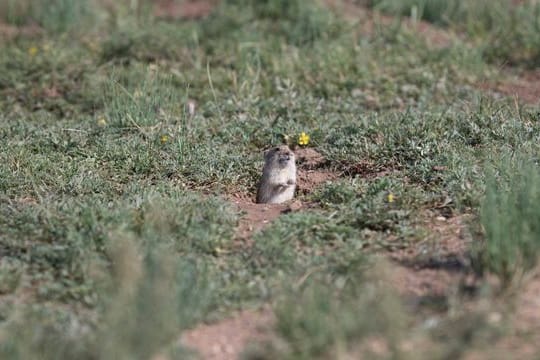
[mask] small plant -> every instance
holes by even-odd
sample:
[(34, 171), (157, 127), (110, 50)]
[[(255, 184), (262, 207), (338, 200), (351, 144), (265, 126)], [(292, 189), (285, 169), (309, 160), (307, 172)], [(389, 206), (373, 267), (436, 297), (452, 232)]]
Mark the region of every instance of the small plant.
[(109, 298), (107, 298), (105, 320), (99, 329), (98, 338), (100, 346), (96, 343), (93, 351), (99, 353), (99, 358), (115, 358), (148, 359), (174, 345), (179, 330), (193, 322), (200, 313), (200, 307), (205, 305), (204, 297), (208, 295), (205, 288), (206, 282), (202, 273), (197, 268), (196, 263), (176, 259), (164, 249), (155, 248), (143, 250), (138, 247), (134, 237), (129, 234), (118, 232), (109, 252), (113, 262), (112, 290)]
[(397, 358), (401, 358), (401, 352), (398, 347), (398, 340), (404, 333), (407, 315), (398, 299), (382, 280), (386, 271), (384, 263), (376, 264), (368, 273), (364, 275), (365, 267), (361, 266), (355, 269), (351, 269), (348, 277), (344, 278), (340, 276), (323, 278), (315, 276), (300, 289), (289, 292), (283, 301), (279, 303), (276, 311), (277, 319), (277, 331), (289, 345), (279, 358), (294, 359), (335, 358), (348, 358), (347, 353), (353, 358), (371, 358), (374, 354), (365, 348), (365, 340), (373, 336), (379, 336), (384, 343), (387, 350)]
[(525, 166), (521, 165), (516, 168), (506, 165), (506, 174), (511, 174), (506, 182), (502, 176), (497, 180), (493, 175), (489, 182), (484, 201), (481, 208), (481, 221), (485, 234), (485, 238), (480, 247), (476, 249), (475, 257), (477, 269), (481, 271), (489, 271), (499, 276), (504, 286), (510, 285), (511, 281), (536, 265), (540, 251), (540, 172), (534, 163)]
[(334, 19), (333, 14), (317, 1), (287, 0), (229, 0), (223, 2), (219, 15), (203, 24), (203, 30), (207, 33), (222, 33), (236, 31), (241, 24), (237, 15), (238, 9), (251, 9), (252, 21), (259, 21), (267, 30), (262, 33), (278, 35), (285, 38), (287, 42), (298, 46), (309, 45), (322, 38), (330, 37), (342, 25)]

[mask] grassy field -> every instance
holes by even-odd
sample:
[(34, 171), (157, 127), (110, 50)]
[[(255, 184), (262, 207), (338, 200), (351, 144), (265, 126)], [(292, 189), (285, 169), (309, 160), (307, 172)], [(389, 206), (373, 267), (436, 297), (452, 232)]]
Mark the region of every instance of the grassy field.
[[(517, 333), (512, 321), (523, 280), (535, 269), (540, 246), (540, 107), (480, 90), (480, 82), (505, 79), (503, 68), (516, 71), (540, 67), (540, 4), (507, 0), (468, 2), (454, 1), (363, 1), (345, 4), (359, 12), (330, 11), (324, 4), (298, 0), (223, 0), (202, 20), (163, 20), (152, 16), (151, 4), (140, 1), (125, 2), (53, 0), (45, 7), (38, 1), (0, 0), (0, 343), (1, 359), (183, 359), (197, 356), (178, 341), (183, 332), (202, 323), (218, 322), (239, 310), (270, 306), (275, 316), (272, 339), (247, 349), (242, 356), (251, 359), (375, 358), (388, 359), (453, 359), (472, 354), (487, 358), (512, 356), (491, 345), (505, 339), (533, 339), (536, 333)], [(230, 201), (234, 195), (253, 199), (265, 148), (286, 141), (297, 146), (300, 132), (310, 135), (309, 147), (323, 156), (314, 170), (334, 174), (333, 180), (299, 192), (302, 210), (288, 212), (250, 236), (249, 244), (240, 242), (237, 227), (244, 214)], [(428, 264), (436, 271), (452, 273), (457, 282), (440, 296), (405, 296), (393, 277), (395, 267), (417, 268)], [(446, 269), (456, 254), (448, 254), (436, 232), (458, 219), (464, 249), (451, 270)], [(444, 47), (430, 42), (416, 27), (421, 20), (450, 35)]]

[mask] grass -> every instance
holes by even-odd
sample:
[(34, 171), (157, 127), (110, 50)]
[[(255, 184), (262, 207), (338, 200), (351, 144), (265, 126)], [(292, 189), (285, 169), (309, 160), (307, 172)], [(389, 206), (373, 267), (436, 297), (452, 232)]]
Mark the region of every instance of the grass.
[[(305, 359), (315, 358), (332, 354), (346, 354), (348, 350), (353, 349), (361, 353), (356, 347), (361, 347), (358, 340), (379, 335), (384, 336), (388, 341), (389, 349), (393, 356), (400, 357), (400, 351), (396, 348), (398, 332), (402, 332), (408, 321), (398, 299), (390, 290), (383, 287), (379, 287), (372, 281), (366, 286), (362, 286), (359, 276), (351, 276), (345, 281), (341, 278), (333, 279), (341, 288), (337, 297), (329, 284), (322, 282), (313, 281), (302, 290), (289, 295), (278, 307), (277, 312), (278, 322), (277, 329), (282, 336), (290, 341), (290, 353), (286, 354), (286, 358)], [(370, 309), (369, 313), (365, 313), (365, 309)], [(307, 338), (312, 340), (308, 342), (303, 340)], [(354, 270), (349, 273), (354, 274)]]
[(484, 269), (496, 274), (502, 279), (503, 285), (508, 286), (537, 264), (539, 249), (537, 220), (538, 188), (539, 178), (535, 163), (531, 163), (529, 159), (523, 160), (517, 159), (506, 159), (509, 163), (498, 171), (499, 181), (491, 179), (486, 192), (486, 196), (481, 209), (481, 220), (485, 235), (485, 240), (477, 250), (478, 256), (477, 262), (480, 269)]
[[(509, 99), (495, 100), (475, 89), (476, 81), (497, 72), (488, 54), (490, 40), (502, 27), (490, 27), (438, 49), (404, 26), (382, 27), (369, 35), (318, 4), (299, 1), (223, 1), (208, 18), (197, 21), (161, 21), (122, 3), (112, 10), (94, 2), (56, 2), (44, 11), (31, 6), (10, 12), (2, 21), (20, 26), (35, 22), (44, 30), (34, 37), (18, 36), (0, 42), (0, 213), (0, 353), (3, 358), (151, 358), (159, 353), (175, 359), (190, 356), (176, 341), (181, 332), (204, 321), (217, 320), (234, 310), (274, 303), (283, 348), (263, 348), (257, 357), (311, 358), (363, 353), (375, 337), (390, 340), (389, 355), (404, 359), (409, 353), (396, 344), (428, 338), (427, 354), (442, 358), (478, 346), (474, 339), (494, 330), (482, 320), (470, 325), (460, 299), (437, 315), (444, 319), (436, 329), (457, 339), (448, 349), (443, 336), (430, 337), (423, 325), (432, 310), (421, 306), (417, 314), (375, 274), (386, 272), (373, 259), (378, 254), (423, 246), (426, 212), (447, 217), (467, 213), (484, 228), (473, 264), (506, 280), (534, 265), (536, 164), (516, 180), (501, 159), (509, 155), (537, 160), (540, 126), (537, 108), (518, 105)], [(252, 247), (238, 247), (235, 232), (241, 213), (226, 200), (233, 193), (253, 194), (262, 163), (261, 150), (303, 130), (310, 135), (310, 144), (328, 160), (319, 169), (339, 174), (341, 178), (298, 197), (314, 207), (286, 214), (253, 235)], [(452, 27), (440, 10), (425, 5), (422, 17)], [(522, 6), (514, 13), (528, 25), (520, 29), (532, 38), (532, 21)], [(461, 9), (472, 18), (478, 17), (478, 10)], [(533, 40), (525, 40), (533, 53), (539, 49)], [(512, 54), (510, 42), (496, 49)], [(0, 0), (0, 10), (16, 3)], [(469, 47), (474, 40), (485, 46)]]
[(476, 42), (478, 46), (482, 47), (482, 55), (487, 61), (501, 65), (509, 64), (533, 68), (538, 66), (540, 59), (538, 38), (535, 34), (540, 30), (540, 5), (534, 1), (513, 2), (505, 0), (489, 1), (485, 0), (470, 2), (455, 0), (451, 1), (437, 0), (409, 0), (405, 1), (387, 0), (375, 0), (370, 2), (371, 6), (382, 11), (411, 17), (416, 20), (425, 20), (441, 26), (449, 27), (465, 33)]
[(60, 33), (72, 30), (83, 21), (87, 20), (92, 15), (92, 8), (90, 1), (84, 0), (69, 1), (65, 0), (54, 0), (46, 4), (41, 2), (33, 1), (26, 1), (4, 0), (0, 5), (1, 14), (0, 18), (9, 24), (18, 25), (28, 25), (34, 23), (51, 32)]

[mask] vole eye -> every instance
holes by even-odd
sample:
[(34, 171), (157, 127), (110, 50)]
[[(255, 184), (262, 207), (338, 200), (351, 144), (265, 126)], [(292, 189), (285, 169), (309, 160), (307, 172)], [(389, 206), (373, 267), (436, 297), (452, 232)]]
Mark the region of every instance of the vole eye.
[(278, 150), (279, 152), (279, 147), (277, 147), (273, 150), (277, 152)]

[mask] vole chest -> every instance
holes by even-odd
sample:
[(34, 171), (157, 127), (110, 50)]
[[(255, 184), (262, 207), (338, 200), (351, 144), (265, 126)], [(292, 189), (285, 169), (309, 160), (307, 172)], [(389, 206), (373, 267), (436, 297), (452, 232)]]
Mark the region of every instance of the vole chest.
[(281, 169), (274, 169), (270, 173), (269, 179), (271, 183), (286, 183), (290, 180), (294, 180), (295, 178), (295, 168), (293, 165), (292, 167), (288, 167)]

